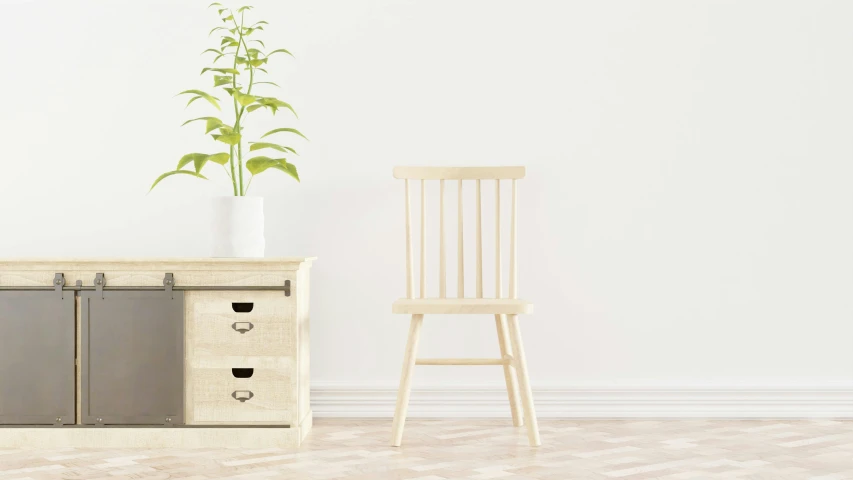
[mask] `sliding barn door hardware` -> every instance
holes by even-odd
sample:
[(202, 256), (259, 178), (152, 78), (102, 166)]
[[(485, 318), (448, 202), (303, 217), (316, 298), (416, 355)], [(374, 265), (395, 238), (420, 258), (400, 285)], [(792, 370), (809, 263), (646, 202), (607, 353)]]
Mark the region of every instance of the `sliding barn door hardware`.
[(103, 300), (105, 291), (164, 291), (174, 298), (174, 291), (283, 291), (286, 297), (290, 297), (292, 293), (292, 283), (289, 279), (278, 285), (255, 285), (243, 286), (239, 285), (221, 286), (214, 286), (206, 285), (196, 286), (178, 285), (174, 273), (165, 273), (162, 282), (162, 286), (143, 286), (123, 285), (109, 286), (104, 273), (97, 273), (91, 286), (84, 286), (82, 280), (76, 280), (74, 285), (69, 285), (63, 273), (56, 273), (50, 286), (0, 286), (0, 291), (41, 291), (50, 290), (58, 292), (64, 298), (62, 291), (97, 291)]
[(104, 273), (97, 273), (94, 282), (96, 292), (99, 293), (102, 299), (104, 298), (103, 291), (104, 287), (106, 284)]
[(60, 298), (64, 300), (63, 287), (65, 286), (66, 282), (64, 275), (64, 273), (56, 273), (53, 281), (54, 289), (60, 294)]
[(175, 282), (173, 273), (166, 273), (163, 282), (165, 289), (171, 299), (174, 299), (173, 289)]

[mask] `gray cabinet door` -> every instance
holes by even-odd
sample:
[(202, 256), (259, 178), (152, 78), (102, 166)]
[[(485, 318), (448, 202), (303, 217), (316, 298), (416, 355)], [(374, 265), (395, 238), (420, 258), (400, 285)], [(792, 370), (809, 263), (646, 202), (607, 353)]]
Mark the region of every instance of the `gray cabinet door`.
[(183, 424), (184, 346), (184, 303), (183, 292), (145, 291), (85, 291), (81, 294), (82, 360), (82, 424), (144, 425)]
[(73, 292), (66, 292), (62, 295), (54, 291), (0, 291), (0, 424), (38, 425), (43, 424), (75, 424), (75, 297)]

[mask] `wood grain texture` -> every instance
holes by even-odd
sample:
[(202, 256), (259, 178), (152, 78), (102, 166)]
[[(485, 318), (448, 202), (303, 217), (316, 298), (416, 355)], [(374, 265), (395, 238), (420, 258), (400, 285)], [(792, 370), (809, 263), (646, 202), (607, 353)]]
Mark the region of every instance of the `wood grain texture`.
[(439, 298), (446, 298), (446, 255), (445, 232), (445, 218), (444, 211), (445, 184), (444, 180), (440, 180), (440, 197), (439, 220), (439, 234), (440, 242), (439, 255), (440, 259), (439, 268)]
[(517, 374), (519, 391), (524, 411), (524, 422), (527, 428), (528, 438), (530, 446), (536, 447), (541, 445), (541, 441), (537, 421), (527, 365), (526, 356), (524, 348), (518, 319), (516, 315), (508, 315), (508, 322), (509, 335), (512, 346), (514, 360), (514, 365)]
[(392, 304), (392, 313), (399, 314), (529, 314), (533, 312), (533, 305), (523, 300), (513, 299), (475, 299), (467, 298), (463, 299), (450, 298), (446, 299), (400, 299)]
[[(278, 424), (297, 425), (295, 408), (296, 404), (296, 390), (292, 368), (274, 369), (255, 368), (252, 378), (235, 378), (232, 374), (231, 368), (194, 368), (191, 377), (192, 400), (186, 407), (192, 418), (190, 425), (221, 424)], [(252, 392), (253, 396), (242, 403), (231, 395), (235, 392)], [(234, 364), (234, 367), (249, 367), (245, 364)]]
[(401, 179), (442, 180), (442, 179), (455, 180), (498, 179), (519, 179), (525, 177), (526, 169), (522, 166), (496, 167), (413, 167), (399, 166), (394, 168), (393, 173), (394, 178)]
[(412, 315), (406, 349), (404, 355), (404, 361), (402, 369), (400, 382), (395, 410), (395, 414), (392, 426), (392, 434), (391, 445), (399, 447), (401, 445), (403, 433), (407, 415), (408, 404), (411, 391), (412, 377), (417, 355), (420, 333), (423, 323), (423, 315)]
[(407, 279), (407, 298), (413, 298), (413, 282), (414, 284), (413, 261), (412, 234), (410, 198), (410, 184), (409, 180), (405, 180), (405, 208), (406, 230), (406, 257)]
[[(529, 302), (518, 299), (518, 269), (517, 246), (518, 220), (518, 180), (525, 176), (525, 167), (394, 167), (394, 176), (406, 181), (407, 253), (407, 298), (395, 301), (392, 305), (392, 313), (412, 315), (412, 322), (398, 394), (398, 398), (392, 431), (392, 445), (397, 446), (401, 444), (411, 381), (413, 365), (502, 365), (514, 426), (527, 422), (531, 446), (540, 444), (525, 358), (521, 341), (517, 315), (532, 313), (533, 305)], [(416, 360), (412, 357), (423, 316), (429, 314), (487, 314), (495, 316), (501, 359), (477, 359), (449, 358)], [(425, 203), (424, 186), (426, 180), (439, 180), (439, 282), (438, 298), (424, 298), (425, 231), (424, 220)], [(483, 281), (482, 180), (495, 180), (494, 209), (494, 298), (484, 298)], [(457, 180), (457, 299), (448, 299), (446, 293), (447, 266), (445, 240), (445, 184), (447, 180)], [(464, 279), (464, 211), (463, 180), (476, 180), (475, 246), (475, 298), (465, 298)], [(411, 179), (421, 179), (421, 298), (413, 299), (412, 294), (408, 185)], [(511, 205), (509, 211), (509, 277), (507, 293), (508, 299), (504, 299), (502, 272), (502, 229), (501, 180), (511, 180)], [(508, 329), (503, 315), (510, 315), (510, 325)], [(520, 358), (513, 357), (512, 352), (519, 352)], [(525, 407), (522, 421), (521, 405)]]
[[(187, 346), (191, 352), (189, 359), (201, 356), (295, 356), (297, 340), (295, 334), (293, 304), (297, 301), (295, 296), (287, 297), (280, 291), (252, 291), (248, 292), (234, 291), (187, 291), (185, 295), (185, 313)], [(253, 307), (251, 312), (233, 312), (232, 303), (251, 303)], [(238, 322), (243, 325), (251, 323), (252, 327), (248, 332), (240, 333), (232, 327)]]
[[(107, 286), (162, 287), (165, 273), (173, 273), (177, 286), (283, 286), (285, 281), (291, 280), (291, 297), (280, 291), (185, 291), (185, 415), (187, 424), (250, 424), (254, 425), (289, 424), (291, 429), (259, 428), (255, 437), (241, 433), (244, 429), (176, 429), (142, 428), (102, 429), (94, 433), (87, 429), (64, 430), (60, 433), (52, 429), (0, 429), (0, 444), (36, 446), (43, 445), (74, 445), (90, 447), (127, 445), (136, 447), (155, 446), (297, 446), (307, 433), (313, 420), (310, 407), (309, 346), (309, 272), (314, 257), (272, 259), (32, 259), (0, 260), (0, 286), (51, 286), (56, 273), (64, 273), (67, 285), (74, 285), (78, 279), (85, 286), (92, 286), (97, 273), (105, 273)], [(81, 368), (78, 361), (75, 366), (78, 422), (81, 417), (79, 409)], [(252, 378), (235, 378), (231, 368), (254, 368)], [(78, 299), (76, 351), (79, 359), (81, 345), (80, 308)], [(234, 399), (234, 391), (252, 391), (252, 398), (244, 402)], [(236, 312), (233, 303), (252, 303), (252, 312)], [(253, 326), (243, 334), (231, 327), (239, 322), (241, 327)]]
[(506, 358), (432, 358), (418, 358), (415, 365), (451, 366), (481, 366), (508, 365), (512, 359)]
[[(521, 404), (516, 372), (513, 361), (503, 365), (504, 376), (512, 419), (514, 426), (523, 426), (523, 414), (521, 411)], [(495, 315), (497, 335), (501, 356), (512, 358), (513, 352), (510, 341), (505, 317), (502, 315)]]
[(419, 293), (420, 298), (425, 298), (426, 281), (425, 269), (426, 247), (426, 184), (422, 179), (421, 183), (420, 224), (420, 253), (419, 276)]
[[(57, 439), (40, 449), (0, 450), (0, 479), (173, 479), (392, 480), (495, 479), (518, 480), (694, 479), (791, 480), (841, 480), (853, 478), (849, 449), (853, 442), (853, 420), (726, 420), (544, 419), (541, 426), (545, 444), (537, 450), (530, 449), (523, 429), (508, 427), (505, 420), (463, 419), (412, 419), (408, 423), (406, 450), (394, 450), (387, 448), (388, 424), (384, 419), (318, 419), (307, 443), (302, 448), (283, 451), (262, 442), (291, 434), (276, 430), (249, 438), (256, 430), (235, 434), (231, 431), (205, 441), (178, 449), (175, 444), (146, 450), (122, 441), (103, 449), (73, 449), (66, 437)], [(211, 448), (231, 434), (227, 444), (233, 448)]]
[(297, 417), (300, 423), (311, 422), (310, 382), (310, 271), (306, 269), (298, 273), (297, 287), (295, 291), (297, 300), (296, 331), (298, 349), (297, 358)]
[(462, 180), (458, 180), (458, 187), (457, 234), (457, 298), (464, 298), (464, 246), (463, 223), (463, 193)]
[[(192, 449), (207, 448), (290, 448), (299, 446), (302, 440), (312, 428), (308, 421), (303, 428), (250, 428), (132, 428), (10, 428), (0, 429), (0, 448), (55, 449), (80, 448), (110, 448), (114, 449), (167, 448), (171, 449), (180, 448)], [(0, 466), (0, 475), (4, 474)]]

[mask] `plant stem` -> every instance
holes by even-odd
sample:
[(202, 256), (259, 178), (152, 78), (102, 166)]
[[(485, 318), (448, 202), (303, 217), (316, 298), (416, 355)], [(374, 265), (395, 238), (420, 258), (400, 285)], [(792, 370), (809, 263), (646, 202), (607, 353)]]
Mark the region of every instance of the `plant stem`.
[[(244, 196), (245, 194), (243, 176), (242, 149), (242, 137), (237, 144), (238, 165), (239, 183), (239, 196)], [(237, 67), (237, 59), (239, 55), (240, 44), (246, 45), (243, 41), (243, 32), (244, 14), (241, 12), (241, 21), (238, 27), (235, 20), (233, 20), (233, 12), (232, 14), (232, 19), (239, 34), (238, 45), (235, 52), (234, 69)], [(238, 103), (235, 97), (232, 96), (233, 100), (235, 115), (235, 123), (234, 130), (236, 134), (241, 135), (241, 128), (240, 121), (243, 113), (242, 109), (238, 111)], [(236, 75), (233, 75), (233, 86), (236, 92)], [(247, 53), (246, 51), (248, 61), (248, 50)]]
[(232, 182), (234, 196), (237, 196), (238, 194), (236, 182), (234, 177), (235, 173), (234, 158), (234, 149), (232, 145), (230, 148), (230, 156), (229, 160), (231, 171), (230, 177)]

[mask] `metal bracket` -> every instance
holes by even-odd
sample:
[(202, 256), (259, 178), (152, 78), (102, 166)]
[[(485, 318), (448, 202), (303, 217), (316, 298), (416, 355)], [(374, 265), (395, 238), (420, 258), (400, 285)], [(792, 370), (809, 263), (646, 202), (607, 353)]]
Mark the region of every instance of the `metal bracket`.
[(104, 299), (103, 293), (103, 289), (106, 284), (104, 273), (97, 273), (94, 282), (96, 292), (100, 293), (101, 298)]
[(58, 416), (55, 418), (54, 425), (60, 426), (58, 425), (62, 425), (62, 418), (61, 416)]
[(291, 281), (289, 280), (285, 280), (284, 287), (285, 296), (288, 297), (292, 296), (291, 295)]
[(65, 286), (66, 282), (65, 278), (63, 273), (56, 273), (53, 281), (54, 289), (60, 294), (60, 298), (64, 300), (63, 287)]
[(163, 425), (169, 427), (174, 426), (173, 421), (174, 420), (170, 417), (165, 417), (165, 420)]
[(99, 418), (96, 418), (95, 426), (98, 427), (104, 427), (103, 418), (97, 417)]
[(163, 283), (165, 290), (173, 300), (173, 287), (175, 283), (173, 273), (166, 273), (164, 278)]

